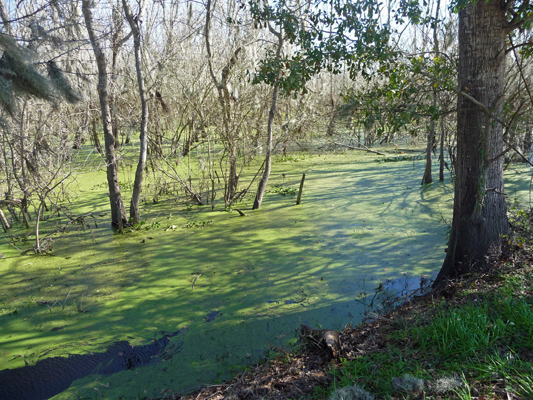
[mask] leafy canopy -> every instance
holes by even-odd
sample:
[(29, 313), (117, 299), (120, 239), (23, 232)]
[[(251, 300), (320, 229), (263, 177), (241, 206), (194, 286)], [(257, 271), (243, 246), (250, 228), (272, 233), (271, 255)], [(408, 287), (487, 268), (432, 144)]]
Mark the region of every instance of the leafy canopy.
[(307, 93), (305, 86), (312, 76), (323, 70), (338, 74), (346, 68), (353, 79), (359, 73), (369, 76), (381, 65), (385, 65), (395, 57), (395, 53), (388, 45), (391, 33), (388, 27), (380, 24), (380, 4), (373, 0), (363, 0), (354, 2), (339, 0), (311, 0), (303, 4), (293, 3), (288, 0), (277, 0), (272, 6), (267, 3), (250, 0), (249, 5), (255, 23), (260, 26), (273, 25), (280, 28), (287, 41), (295, 46), (295, 50), (291, 54), (276, 58), (271, 50), (261, 62), (253, 83), (263, 82), (278, 87), (288, 94)]

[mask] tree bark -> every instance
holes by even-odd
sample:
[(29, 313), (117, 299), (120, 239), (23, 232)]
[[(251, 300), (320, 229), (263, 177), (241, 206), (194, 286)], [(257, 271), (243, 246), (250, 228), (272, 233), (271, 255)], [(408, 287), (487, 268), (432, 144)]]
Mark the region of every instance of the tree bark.
[[(430, 131), (428, 135), (427, 141), (426, 156), (426, 162), (425, 169), (421, 184), (423, 185), (432, 183), (432, 152), (434, 144), (435, 136), (435, 120), (432, 118), (430, 122)], [(433, 50), (435, 54), (435, 57), (440, 57), (439, 51), (438, 32), (438, 25), (440, 5), (440, 0), (437, 0), (436, 7), (436, 12), (435, 21), (433, 25)], [(438, 95), (437, 93), (436, 86), (434, 86), (433, 91), (433, 97), (432, 99), (433, 107), (436, 108)]]
[(142, 69), (141, 38), (141, 34), (139, 26), (139, 22), (143, 8), (143, 3), (141, 2), (139, 7), (139, 11), (135, 19), (132, 15), (126, 0), (122, 0), (123, 6), (127, 20), (133, 33), (134, 43), (135, 63), (136, 67), (137, 79), (142, 111), (141, 117), (140, 136), (140, 152), (138, 161), (130, 206), (130, 216), (134, 224), (140, 222), (140, 213), (139, 209), (145, 166), (146, 168), (147, 150), (147, 137), (148, 107), (144, 79)]
[(501, 124), (497, 123), (493, 117), (501, 114), (504, 82), (506, 34), (510, 30), (505, 28), (506, 19), (504, 6), (499, 0), (473, 2), (459, 12), (459, 72), (458, 79), (462, 95), (458, 95), (457, 136), (457, 152), (454, 209), (451, 234), (444, 263), (435, 283), (486, 267), (492, 256), (499, 256), (501, 245), (501, 235), (508, 233), (508, 224), (503, 183), (503, 159), (496, 156), (502, 153), (503, 145), (503, 130)]
[(2, 210), (0, 208), (0, 224), (1, 224), (4, 231), (6, 234), (11, 227), (9, 223)]
[(96, 121), (94, 118), (92, 121), (92, 133), (91, 138), (92, 136), (93, 143), (99, 154), (103, 155), (103, 151), (99, 140), (96, 128)]
[(126, 213), (121, 194), (118, 173), (118, 166), (115, 151), (115, 139), (113, 135), (109, 102), (106, 65), (106, 59), (99, 42), (94, 33), (92, 12), (90, 8), (90, 0), (82, 0), (82, 9), (91, 44), (94, 52), (98, 69), (98, 90), (101, 109), (101, 114), (104, 133), (107, 170), (107, 179), (108, 183), (110, 200), (112, 221), (112, 225), (118, 227), (121, 232), (127, 221)]
[[(261, 206), (271, 170), (271, 159), (273, 135), (272, 131), (276, 109), (279, 90), (279, 86), (275, 86), (272, 94), (271, 105), (269, 113), (267, 129), (267, 137), (265, 161), (265, 169), (262, 177), (259, 183), (252, 209), (259, 209)], [(283, 46), (284, 40), (283, 35), (283, 31), (276, 32), (273, 28), (270, 27), (270, 31), (277, 37), (278, 41), (276, 51), (276, 58), (279, 60)]]
[[(432, 151), (435, 134), (435, 121), (432, 119), (430, 122), (430, 130), (428, 134), (426, 152), (426, 162), (425, 169), (422, 180), (421, 185), (426, 185), (432, 183)], [(436, 106), (436, 94), (434, 90), (433, 99), (433, 105)]]
[(272, 131), (272, 127), (275, 114), (276, 107), (279, 88), (275, 87), (273, 92), (272, 99), (271, 107), (269, 113), (267, 132), (266, 154), (265, 157), (265, 169), (262, 177), (259, 183), (254, 202), (252, 209), (255, 210), (261, 207), (262, 202), (271, 171), (271, 159), (273, 135)]
[[(126, 43), (133, 34), (132, 29), (124, 38), (119, 38), (122, 34), (123, 22), (122, 14), (120, 11), (120, 1), (117, 0), (117, 4), (112, 6), (112, 23), (111, 46), (111, 78), (113, 82), (116, 82), (118, 77), (117, 68), (117, 63), (119, 51), (125, 42)], [(120, 134), (118, 112), (118, 97), (116, 87), (112, 87), (109, 99), (111, 116), (112, 130), (115, 142), (115, 149), (120, 148), (120, 140), (119, 136)], [(126, 145), (129, 140), (129, 134), (126, 140)]]
[(439, 159), (440, 157), (439, 174), (439, 180), (442, 181), (444, 180), (444, 166), (445, 162), (444, 157), (444, 138), (445, 136), (444, 121), (442, 116), (440, 119), (440, 126), (441, 130), (440, 137), (440, 154)]
[(11, 35), (11, 22), (7, 14), (4, 2), (3, 0), (0, 0), (0, 18), (2, 21), (4, 28), (6, 34)]
[(301, 202), (301, 197), (302, 195), (305, 178), (305, 173), (304, 173), (301, 180), (297, 197), (296, 204), (297, 205), (299, 205)]

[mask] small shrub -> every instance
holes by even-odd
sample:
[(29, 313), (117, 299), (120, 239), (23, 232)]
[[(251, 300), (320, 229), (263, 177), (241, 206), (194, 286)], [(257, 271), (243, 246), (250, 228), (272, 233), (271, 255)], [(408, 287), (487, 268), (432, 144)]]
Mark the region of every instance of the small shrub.
[(293, 196), (297, 194), (298, 190), (299, 189), (288, 187), (273, 186), (273, 188), (269, 191), (285, 196), (285, 195), (289, 195)]
[(196, 227), (198, 228), (202, 228), (208, 225), (212, 224), (213, 221), (212, 220), (206, 221), (208, 220), (202, 221), (198, 221), (194, 220), (192, 221), (188, 221), (185, 226), (187, 229)]

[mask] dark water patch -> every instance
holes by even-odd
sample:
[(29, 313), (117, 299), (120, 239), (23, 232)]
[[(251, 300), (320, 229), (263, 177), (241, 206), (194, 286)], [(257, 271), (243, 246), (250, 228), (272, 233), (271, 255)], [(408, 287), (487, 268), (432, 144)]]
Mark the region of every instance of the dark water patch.
[[(303, 300), (288, 299), (283, 301), (283, 304), (288, 305), (301, 303)], [(266, 303), (271, 304), (276, 303), (274, 304), (279, 304), (280, 302), (281, 301), (267, 300)]]
[(204, 316), (204, 322), (211, 322), (215, 320), (219, 315), (223, 315), (218, 311), (214, 310), (209, 312), (205, 318)]
[(399, 297), (410, 297), (418, 295), (423, 295), (426, 291), (430, 289), (434, 276), (431, 279), (424, 276), (410, 276), (405, 274), (400, 278), (392, 280), (387, 280), (384, 285), (384, 290), (391, 292), (395, 294)]
[(66, 357), (53, 357), (38, 361), (35, 365), (14, 369), (8, 369), (0, 371), (0, 400), (46, 400), (68, 389), (74, 381), (94, 373), (106, 376), (122, 371), (153, 364), (168, 356), (181, 352), (183, 345), (183, 341), (170, 344), (170, 338), (179, 335), (184, 329), (168, 334), (149, 344), (141, 346), (133, 346), (127, 341), (116, 342), (108, 348), (106, 352), (77, 355), (70, 355)]
[(434, 274), (429, 278), (425, 276), (410, 276), (405, 274), (400, 278), (392, 280), (387, 280), (381, 283), (375, 290), (374, 298), (372, 298), (371, 305), (376, 312), (381, 313), (385, 313), (393, 310), (393, 309), (417, 296), (422, 296), (431, 290), (431, 285), (437, 274)]
[(50, 330), (53, 332), (55, 332), (61, 330), (65, 328), (65, 326), (60, 326), (62, 327), (55, 327)]

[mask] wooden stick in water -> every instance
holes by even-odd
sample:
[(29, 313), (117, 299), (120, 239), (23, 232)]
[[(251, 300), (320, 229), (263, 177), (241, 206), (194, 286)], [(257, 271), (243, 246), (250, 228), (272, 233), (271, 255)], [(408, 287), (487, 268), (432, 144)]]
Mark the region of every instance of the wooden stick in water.
[(298, 194), (297, 198), (296, 205), (299, 205), (301, 202), (301, 197), (303, 189), (303, 187), (305, 179), (305, 173), (304, 173), (301, 180)]

